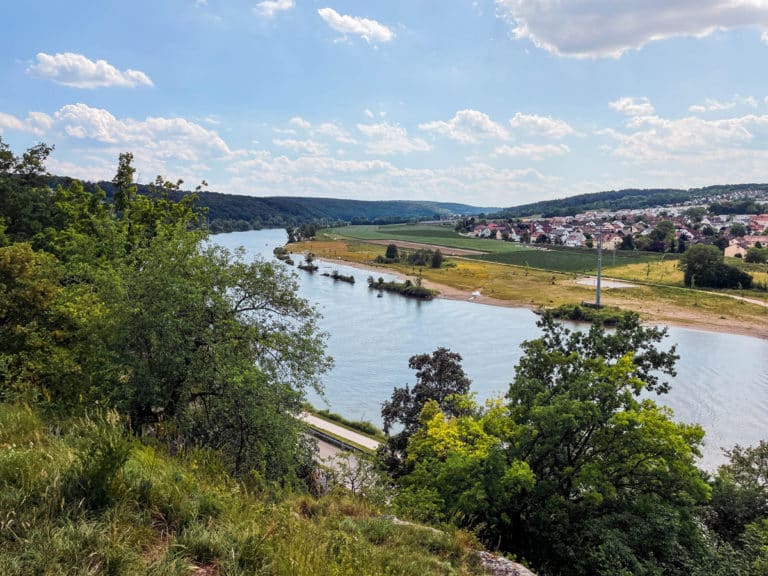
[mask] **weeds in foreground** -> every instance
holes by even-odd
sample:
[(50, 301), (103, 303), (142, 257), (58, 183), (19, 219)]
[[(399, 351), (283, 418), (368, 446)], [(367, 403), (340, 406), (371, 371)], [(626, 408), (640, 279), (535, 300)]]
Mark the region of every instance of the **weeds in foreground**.
[(401, 526), (380, 515), (371, 502), (348, 495), (331, 495), (320, 499), (278, 491), (258, 495), (225, 475), (211, 452), (192, 452), (172, 458), (159, 449), (126, 436), (121, 422), (113, 413), (59, 424), (55, 433), (27, 407), (0, 404), (0, 574), (29, 575), (150, 575), (155, 576), (208, 575), (238, 575), (393, 574), (414, 575), (475, 573), (471, 537), (461, 532), (445, 533), (417, 526)]

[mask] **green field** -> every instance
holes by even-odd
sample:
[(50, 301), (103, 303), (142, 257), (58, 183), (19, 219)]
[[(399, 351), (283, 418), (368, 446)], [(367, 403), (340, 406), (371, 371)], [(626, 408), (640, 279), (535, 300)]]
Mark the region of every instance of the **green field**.
[[(479, 255), (467, 257), (474, 259), (562, 272), (579, 273), (595, 273), (597, 266), (597, 256), (596, 251), (562, 248), (555, 248), (539, 249), (533, 248), (525, 250), (519, 250), (512, 252)], [(630, 264), (634, 264), (650, 262), (660, 262), (662, 254), (613, 251), (604, 251), (602, 261), (604, 269), (616, 268)], [(665, 260), (671, 260), (670, 255), (666, 255)]]
[[(591, 250), (549, 246), (545, 249), (539, 247), (495, 240), (469, 238), (459, 235), (450, 225), (408, 224), (379, 226), (350, 226), (328, 230), (328, 234), (359, 240), (396, 240), (482, 251), (486, 254), (467, 256), (473, 259), (569, 273), (588, 273), (597, 271), (597, 255), (595, 250)], [(605, 251), (603, 255), (603, 265), (606, 269), (632, 264), (661, 261), (662, 254), (619, 251)], [(674, 259), (676, 255), (666, 254), (664, 260)]]
[(527, 249), (518, 244), (485, 239), (469, 238), (459, 235), (451, 225), (404, 224), (378, 226), (372, 225), (349, 226), (331, 229), (326, 231), (328, 235), (335, 235), (347, 238), (361, 240), (397, 240), (421, 243), (456, 248), (482, 251), (492, 253), (503, 253), (519, 251)]

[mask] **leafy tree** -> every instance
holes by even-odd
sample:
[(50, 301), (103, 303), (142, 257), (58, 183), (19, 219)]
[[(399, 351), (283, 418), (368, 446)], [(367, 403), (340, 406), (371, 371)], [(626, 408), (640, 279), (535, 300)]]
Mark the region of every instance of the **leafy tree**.
[(733, 237), (744, 237), (747, 233), (747, 229), (745, 225), (739, 222), (734, 222), (730, 227), (729, 233)]
[[(471, 383), (461, 365), (461, 355), (441, 346), (431, 354), (423, 354), (412, 356), (409, 360), (409, 368), (416, 370), (416, 384), (411, 388), (407, 385), (402, 388), (395, 388), (389, 401), (385, 402), (382, 407), (382, 414), (384, 430), (388, 437), (384, 456), (388, 459), (388, 466), (393, 473), (399, 473), (402, 466), (403, 460), (409, 437), (420, 427), (419, 418), (424, 405), (430, 400), (435, 401), (440, 409), (448, 415), (456, 415), (460, 409), (454, 402), (454, 396), (467, 394)], [(397, 433), (390, 434), (395, 426), (401, 427)]]
[(768, 262), (768, 250), (756, 246), (749, 249), (745, 257), (745, 261), (749, 263), (754, 263), (763, 264)]
[(399, 258), (398, 249), (397, 245), (393, 244), (388, 244), (385, 254), (385, 258), (392, 260), (396, 260)]
[(752, 447), (737, 446), (725, 452), (730, 461), (719, 468), (713, 482), (713, 493), (710, 505), (711, 513), (708, 519), (709, 526), (722, 538), (730, 544), (739, 545), (747, 525), (768, 518), (768, 442), (763, 441)]
[(431, 268), (439, 269), (441, 266), (443, 261), (443, 257), (442, 253), (439, 248), (434, 250), (431, 257), (430, 264)]
[(674, 223), (668, 220), (663, 220), (658, 222), (649, 235), (649, 244), (646, 249), (651, 251), (664, 252), (670, 249), (674, 240), (674, 233), (675, 227)]
[(634, 250), (635, 248), (634, 238), (633, 238), (632, 234), (626, 234), (622, 239), (621, 244), (619, 248), (621, 250)]
[(664, 392), (668, 388), (663, 376), (674, 375), (675, 351), (656, 348), (666, 331), (642, 327), (636, 315), (627, 315), (613, 334), (596, 326), (586, 333), (568, 331), (547, 315), (540, 321), (543, 337), (522, 344), (524, 350), (505, 404), (498, 402), (481, 411), (472, 406), (449, 416), (435, 403), (426, 402), (406, 451), (413, 468), (399, 480), (402, 490), (398, 498), (399, 507), (431, 520), (449, 519), (474, 528), (486, 541), (530, 560), (541, 574), (585, 575), (646, 574), (694, 574), (711, 551), (695, 517), (696, 505), (707, 499), (710, 490), (694, 464), (704, 435), (700, 427), (672, 422), (670, 411), (641, 396), (646, 391)]
[(678, 265), (684, 272), (684, 285), (690, 287), (695, 280), (695, 286), (721, 288), (735, 288), (739, 287), (747, 289), (752, 287), (752, 277), (748, 274), (723, 263), (723, 255), (717, 247), (709, 245), (697, 244), (689, 248), (681, 257)]

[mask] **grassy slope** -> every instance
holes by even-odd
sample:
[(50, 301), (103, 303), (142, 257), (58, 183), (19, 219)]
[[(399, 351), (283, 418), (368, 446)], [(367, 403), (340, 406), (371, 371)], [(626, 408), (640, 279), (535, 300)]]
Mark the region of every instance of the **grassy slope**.
[(421, 576), (432, 574), (472, 574), (477, 570), (469, 550), (474, 541), (462, 532), (448, 534), (414, 526), (399, 526), (377, 515), (374, 504), (358, 498), (334, 494), (320, 499), (263, 489), (254, 481), (249, 489), (224, 474), (211, 453), (195, 452), (171, 458), (162, 450), (122, 436), (122, 426), (111, 417), (61, 423), (51, 430), (27, 408), (0, 404), (0, 574), (29, 575), (70, 575), (103, 574), (126, 575), (236, 575), (255, 574), (288, 575), (343, 574), (375, 575), (388, 573)]

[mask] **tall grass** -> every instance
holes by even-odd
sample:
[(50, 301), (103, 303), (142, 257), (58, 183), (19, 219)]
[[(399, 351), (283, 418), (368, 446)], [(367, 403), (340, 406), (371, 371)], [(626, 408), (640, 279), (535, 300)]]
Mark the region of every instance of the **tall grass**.
[(415, 575), (476, 573), (469, 536), (462, 533), (444, 533), (425, 528), (397, 525), (382, 516), (372, 503), (349, 495), (332, 495), (321, 498), (272, 490), (259, 493), (225, 475), (214, 452), (192, 451), (172, 457), (159, 448), (125, 435), (125, 426), (114, 413), (47, 425), (27, 407), (0, 404), (0, 575), (137, 575), (170, 576), (193, 575), (241, 575), (394, 574)]

